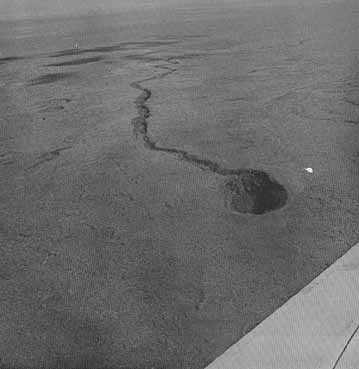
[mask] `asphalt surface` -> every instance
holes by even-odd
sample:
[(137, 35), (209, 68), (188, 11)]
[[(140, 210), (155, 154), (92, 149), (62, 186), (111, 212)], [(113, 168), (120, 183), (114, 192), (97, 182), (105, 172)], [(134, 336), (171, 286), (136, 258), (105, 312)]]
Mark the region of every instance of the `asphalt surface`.
[(192, 369), (205, 367), (347, 251), (359, 238), (358, 144), (359, 122), (358, 37), (358, 4), (353, 1), (291, 3), (217, 5), (203, 2), (180, 7), (165, 6), (151, 11), (108, 15), (4, 22), (0, 25), (1, 162), (0, 263), (0, 367), (5, 369), (112, 368)]

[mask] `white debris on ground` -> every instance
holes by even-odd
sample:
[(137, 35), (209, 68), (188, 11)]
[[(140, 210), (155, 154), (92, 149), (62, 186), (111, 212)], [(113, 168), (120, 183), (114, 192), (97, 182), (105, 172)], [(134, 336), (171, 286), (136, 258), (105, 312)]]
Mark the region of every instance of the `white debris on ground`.
[(307, 167), (309, 168), (305, 168), (305, 171), (309, 173), (313, 173), (313, 168)]

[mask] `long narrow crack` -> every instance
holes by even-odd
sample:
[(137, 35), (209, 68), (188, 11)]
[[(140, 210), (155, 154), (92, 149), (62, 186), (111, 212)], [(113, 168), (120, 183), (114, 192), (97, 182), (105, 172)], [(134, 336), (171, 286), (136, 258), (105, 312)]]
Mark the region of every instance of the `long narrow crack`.
[[(130, 86), (142, 92), (135, 100), (135, 105), (137, 108), (138, 116), (131, 121), (134, 129), (134, 133), (136, 137), (141, 137), (147, 149), (178, 155), (181, 159), (186, 161), (203, 169), (207, 169), (217, 174), (225, 176), (230, 175), (239, 175), (245, 170), (243, 169), (238, 170), (223, 168), (219, 164), (207, 159), (201, 158), (184, 150), (173, 148), (162, 147), (157, 145), (155, 141), (151, 139), (148, 133), (148, 123), (147, 119), (151, 116), (150, 110), (146, 104), (146, 101), (150, 99), (151, 95), (151, 90), (145, 88), (140, 84), (142, 83), (157, 79), (163, 78), (177, 71), (178, 70), (161, 64), (155, 67), (165, 69), (168, 71), (139, 81), (131, 83)], [(177, 62), (172, 62), (172, 59), (167, 59), (166, 62), (173, 64)]]
[(199, 157), (184, 150), (159, 146), (148, 134), (148, 119), (152, 114), (146, 103), (150, 98), (152, 94), (150, 90), (142, 86), (142, 83), (158, 79), (163, 78), (177, 71), (178, 70), (172, 66), (179, 63), (173, 58), (168, 58), (162, 61), (168, 63), (158, 65), (155, 67), (166, 71), (148, 78), (133, 82), (129, 86), (140, 91), (140, 95), (136, 98), (135, 103), (138, 114), (132, 121), (134, 133), (137, 138), (141, 137), (146, 148), (150, 150), (176, 155), (183, 160), (202, 169), (207, 170), (222, 176), (230, 176), (225, 187), (229, 205), (234, 212), (260, 214), (281, 208), (286, 204), (288, 197), (286, 189), (274, 179), (266, 173), (262, 171), (253, 169), (232, 169), (226, 168), (211, 160)]

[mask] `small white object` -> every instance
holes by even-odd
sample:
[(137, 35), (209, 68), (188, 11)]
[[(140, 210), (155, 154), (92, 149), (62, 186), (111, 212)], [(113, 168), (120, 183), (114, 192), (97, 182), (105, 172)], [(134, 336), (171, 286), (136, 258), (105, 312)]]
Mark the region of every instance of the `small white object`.
[(309, 173), (313, 173), (313, 168), (307, 167), (309, 168), (305, 168), (305, 171)]

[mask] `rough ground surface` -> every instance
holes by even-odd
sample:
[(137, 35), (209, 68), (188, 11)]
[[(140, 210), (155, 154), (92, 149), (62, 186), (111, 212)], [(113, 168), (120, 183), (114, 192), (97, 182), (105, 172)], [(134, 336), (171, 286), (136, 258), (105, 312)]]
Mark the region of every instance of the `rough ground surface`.
[[(5, 369), (107, 369), (200, 369), (208, 364), (333, 262), (358, 240), (359, 230), (358, 144), (359, 124), (358, 32), (359, 6), (355, 1), (292, 3), (288, 5), (212, 5), (201, 2), (196, 6), (168, 7), (141, 15), (140, 11), (119, 15), (30, 21), (4, 22), (0, 25), (1, 162), (0, 263), (0, 367)], [(236, 212), (233, 203), (252, 210), (257, 197), (233, 200), (233, 193), (251, 193), (269, 177), (286, 190), (285, 202), (281, 199), (279, 209), (260, 215)], [(268, 174), (238, 188), (238, 177), (251, 178), (252, 169)]]

